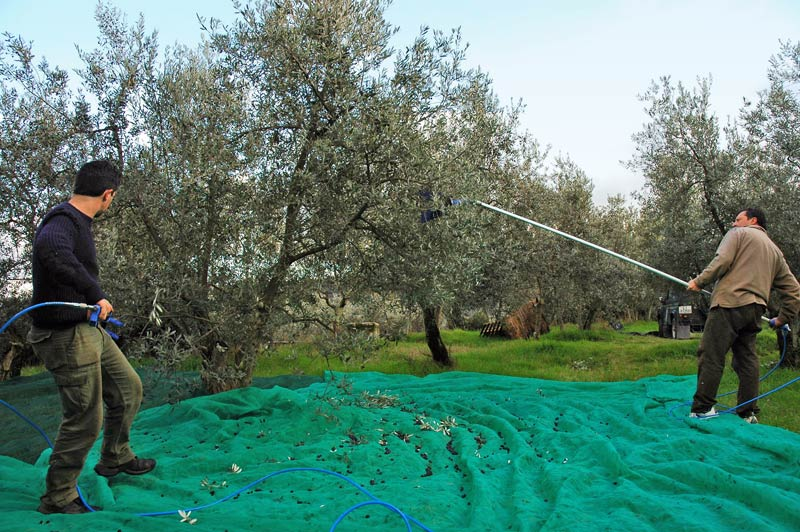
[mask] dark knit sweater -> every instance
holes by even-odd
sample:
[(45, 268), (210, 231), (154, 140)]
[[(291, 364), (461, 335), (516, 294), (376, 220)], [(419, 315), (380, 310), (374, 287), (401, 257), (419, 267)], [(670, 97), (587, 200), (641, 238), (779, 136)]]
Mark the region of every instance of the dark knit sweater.
[[(82, 213), (66, 201), (56, 206), (47, 213), (37, 230), (33, 247), (32, 269), (33, 291), (33, 304), (56, 301), (83, 303), (93, 305), (106, 297), (99, 284), (96, 251), (92, 231), (92, 218)], [(31, 311), (34, 326), (46, 328), (65, 328), (87, 320), (86, 310), (49, 306)]]

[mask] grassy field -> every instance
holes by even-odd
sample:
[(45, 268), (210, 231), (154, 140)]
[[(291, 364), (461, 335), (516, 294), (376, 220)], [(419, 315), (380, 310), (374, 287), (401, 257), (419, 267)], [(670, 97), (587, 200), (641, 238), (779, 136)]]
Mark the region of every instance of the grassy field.
[[(272, 377), (286, 375), (303, 375), (320, 376), (327, 370), (350, 372), (366, 371), (423, 376), (428, 374), (454, 370), (565, 381), (602, 382), (634, 380), (659, 375), (696, 375), (696, 351), (700, 335), (695, 333), (689, 340), (664, 339), (645, 334), (658, 328), (655, 322), (626, 323), (622, 332), (600, 327), (589, 331), (581, 331), (574, 326), (555, 329), (538, 340), (508, 340), (480, 337), (478, 331), (446, 330), (441, 333), (455, 363), (452, 368), (442, 368), (433, 362), (422, 333), (412, 334), (403, 341), (388, 342), (381, 346), (369, 345), (367, 350), (341, 351), (323, 357), (318, 345), (303, 343), (284, 345), (259, 357), (254, 373), (255, 377)], [(759, 422), (781, 427), (800, 433), (800, 382), (760, 400)], [(761, 358), (762, 376), (780, 359), (774, 331), (764, 330), (759, 336), (757, 346)], [(762, 394), (800, 376), (797, 370), (779, 369), (761, 383)], [(737, 379), (730, 367), (730, 355), (719, 393), (737, 389)], [(198, 360), (183, 364), (182, 370), (196, 371), (201, 368)], [(28, 368), (24, 374), (39, 372), (44, 368)]]
[[(600, 328), (582, 332), (573, 326), (555, 329), (538, 340), (506, 340), (480, 337), (477, 331), (450, 330), (441, 332), (456, 364), (447, 370), (433, 363), (422, 333), (413, 334), (403, 341), (388, 343), (367, 357), (354, 353), (323, 357), (315, 346), (307, 344), (285, 345), (258, 360), (255, 376), (274, 376), (291, 374), (320, 375), (326, 370), (345, 371), (372, 371), (422, 376), (432, 373), (454, 370), (567, 381), (584, 381), (605, 382), (631, 380), (660, 375), (696, 375), (696, 351), (700, 335), (695, 333), (689, 340), (662, 339), (645, 333), (656, 330), (655, 322), (627, 323), (622, 331)], [(760, 400), (760, 422), (800, 432), (800, 409), (795, 408), (800, 400), (800, 382)], [(762, 374), (766, 373), (780, 358), (774, 332), (765, 329), (759, 336), (757, 347), (762, 360)], [(774, 389), (800, 375), (800, 371), (779, 369), (762, 382), (761, 393)], [(737, 378), (728, 364), (720, 389), (721, 393), (737, 389)]]

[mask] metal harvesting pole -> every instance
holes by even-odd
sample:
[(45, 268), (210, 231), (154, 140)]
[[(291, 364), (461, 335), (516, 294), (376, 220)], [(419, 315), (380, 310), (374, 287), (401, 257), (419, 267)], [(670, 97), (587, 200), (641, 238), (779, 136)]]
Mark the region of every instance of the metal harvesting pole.
[[(623, 255), (580, 238), (540, 223), (477, 200), (471, 200), (471, 202), (484, 208), (513, 218), (528, 224), (553, 233), (591, 248), (622, 260), (643, 269), (686, 287), (688, 286), (688, 282)], [(710, 295), (710, 292), (703, 290), (703, 292)]]

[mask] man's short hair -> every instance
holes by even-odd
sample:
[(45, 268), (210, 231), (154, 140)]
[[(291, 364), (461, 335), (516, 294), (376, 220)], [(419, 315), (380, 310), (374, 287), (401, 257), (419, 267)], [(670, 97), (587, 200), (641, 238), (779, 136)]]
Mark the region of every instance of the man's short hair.
[(116, 191), (120, 185), (121, 173), (115, 164), (109, 160), (95, 160), (87, 163), (82, 166), (76, 175), (73, 192), (74, 194), (97, 197), (103, 194), (106, 190), (110, 189)]
[(748, 219), (755, 218), (758, 220), (758, 225), (765, 230), (767, 229), (767, 222), (766, 217), (763, 211), (760, 208), (755, 207), (751, 208), (748, 208), (744, 211)]

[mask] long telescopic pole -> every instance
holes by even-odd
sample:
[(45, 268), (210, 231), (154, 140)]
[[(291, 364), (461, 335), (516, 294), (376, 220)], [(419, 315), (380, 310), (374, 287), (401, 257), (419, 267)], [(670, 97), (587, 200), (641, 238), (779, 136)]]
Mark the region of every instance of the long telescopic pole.
[[(688, 282), (618, 253), (551, 227), (523, 217), (505, 210), (477, 200), (471, 202), (482, 207), (513, 218), (528, 224), (553, 233), (591, 248), (622, 260), (643, 269), (686, 287), (688, 286)], [(710, 295), (710, 292), (703, 290), (704, 293)]]

